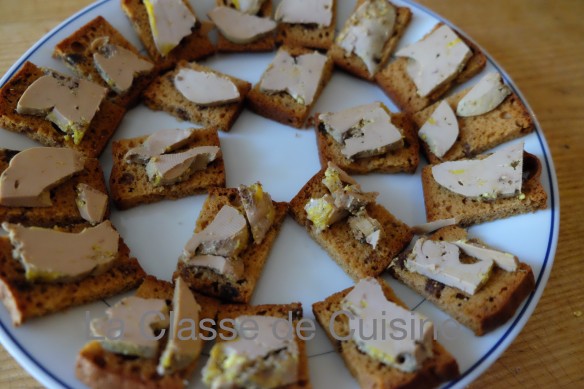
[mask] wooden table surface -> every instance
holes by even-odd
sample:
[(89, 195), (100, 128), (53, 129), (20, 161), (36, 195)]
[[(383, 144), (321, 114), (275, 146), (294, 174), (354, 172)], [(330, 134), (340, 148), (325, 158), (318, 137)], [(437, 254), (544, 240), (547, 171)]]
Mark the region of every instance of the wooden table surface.
[[(584, 335), (584, 298), (584, 208), (582, 204), (584, 197), (584, 134), (584, 45), (581, 41), (584, 36), (584, 1), (576, 0), (547, 1), (541, 0), (493, 0), (489, 1), (449, 0), (422, 0), (421, 3), (447, 18), (472, 37), (489, 52), (510, 75), (524, 94), (537, 116), (549, 143), (556, 168), (561, 194), (561, 230), (558, 248), (552, 273), (542, 298), (534, 313), (521, 333), (501, 358), (473, 384), (471, 388), (496, 387), (584, 387), (584, 341), (579, 337)], [(13, 63), (35, 42), (64, 19), (91, 2), (90, 0), (0, 0), (0, 74), (4, 74)], [(41, 386), (23, 370), (0, 345), (0, 388), (33, 388)]]

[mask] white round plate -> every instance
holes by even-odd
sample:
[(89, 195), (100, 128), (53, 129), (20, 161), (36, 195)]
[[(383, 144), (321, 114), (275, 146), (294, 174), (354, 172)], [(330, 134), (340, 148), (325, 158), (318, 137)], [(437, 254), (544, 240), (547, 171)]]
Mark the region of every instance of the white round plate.
[[(468, 328), (456, 327), (456, 337), (439, 333), (438, 340), (457, 358), (462, 377), (444, 386), (462, 388), (477, 377), (500, 356), (521, 330), (536, 306), (549, 276), (557, 244), (559, 221), (558, 185), (550, 153), (540, 126), (536, 123), (536, 132), (514, 142), (524, 141), (526, 150), (540, 158), (543, 166), (542, 181), (549, 198), (546, 210), (471, 227), (471, 234), (502, 250), (514, 253), (533, 268), (536, 279), (536, 289), (518, 309), (516, 315), (503, 326), (483, 337), (476, 337)], [(261, 181), (276, 201), (289, 201), (312, 175), (320, 169), (314, 131), (292, 129), (244, 110), (230, 132), (220, 134), (229, 187)], [(87, 319), (104, 315), (105, 302), (97, 302), (32, 321), (19, 328), (14, 328), (5, 307), (0, 307), (0, 340), (4, 346), (26, 370), (45, 386), (53, 388), (75, 388), (84, 386), (75, 378), (74, 369), (77, 351), (86, 343), (88, 335)], [(305, 316), (312, 319), (311, 304), (354, 284), (351, 280), (292, 218), (287, 218), (273, 248), (252, 300), (252, 304), (302, 302)], [(113, 210), (113, 222), (147, 273), (169, 281), (180, 252), (191, 235), (205, 196), (199, 195), (176, 201), (166, 201), (121, 212)], [(54, 45), (97, 16), (102, 15), (137, 47), (142, 47), (121, 9), (119, 0), (103, 0), (95, 3), (68, 19), (45, 36), (18, 60), (0, 82), (5, 83), (25, 61), (67, 72), (63, 65), (51, 57)], [(415, 175), (400, 174), (388, 175), (375, 174), (356, 177), (365, 190), (381, 192), (378, 202), (411, 226), (425, 222), (420, 172), (421, 166)], [(313, 111), (332, 111), (381, 100), (396, 112), (396, 107), (377, 86), (336, 70)], [(357, 388), (356, 383), (318, 325), (315, 338), (307, 342), (311, 380), (314, 388)], [(163, 128), (192, 127), (190, 123), (178, 121), (166, 113), (152, 111), (140, 105), (127, 113), (114, 137), (119, 139), (148, 134)], [(257, 82), (275, 53), (260, 54), (219, 54), (203, 62), (209, 66), (253, 83)], [(398, 47), (417, 41), (439, 21), (448, 22), (432, 12), (410, 1), (394, 1), (410, 8), (415, 15)], [(413, 292), (386, 276), (390, 284), (408, 306), (427, 315), (439, 326), (449, 317)], [(0, 147), (18, 149), (38, 145), (20, 135), (0, 130)], [(339, 1), (338, 28), (353, 9), (353, 1)], [(191, 1), (198, 15), (206, 15), (215, 0)], [(521, 97), (519, 92), (501, 68), (489, 58), (486, 71), (496, 69)], [(111, 148), (107, 147), (101, 158), (107, 177), (111, 168)], [(200, 387), (200, 368), (192, 379), (192, 387)], [(207, 363), (204, 355), (199, 362), (199, 367)], [(459, 89), (477, 81), (476, 77)]]

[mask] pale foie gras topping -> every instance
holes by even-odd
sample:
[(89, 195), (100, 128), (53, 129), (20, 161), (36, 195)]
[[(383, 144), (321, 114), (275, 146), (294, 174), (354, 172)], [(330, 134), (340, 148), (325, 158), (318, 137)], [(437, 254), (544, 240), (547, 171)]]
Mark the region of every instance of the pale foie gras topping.
[[(154, 330), (166, 328), (169, 324), (168, 315), (168, 308), (164, 299), (146, 299), (134, 296), (125, 298), (106, 310), (106, 318), (93, 319), (90, 323), (90, 329), (93, 336), (102, 337), (101, 344), (104, 349), (114, 353), (130, 356), (136, 356), (144, 358), (152, 358), (156, 356), (159, 343), (155, 338)], [(119, 329), (119, 323), (123, 323), (123, 330)]]
[(435, 181), (442, 186), (456, 193), (466, 197), (490, 200), (500, 197), (510, 197), (520, 193), (522, 184), (523, 158), (523, 142), (507, 146), (482, 159), (465, 160), (445, 162), (432, 167), (432, 174)]
[(94, 225), (102, 222), (106, 212), (108, 203), (108, 195), (84, 183), (79, 183), (76, 188), (77, 193), (76, 204), (82, 218)]
[(174, 78), (174, 84), (176, 88), (185, 98), (194, 103), (203, 106), (210, 106), (221, 105), (235, 102), (240, 100), (240, 93), (236, 85), (228, 78), (211, 72), (194, 70), (189, 68), (181, 68)]
[[(349, 320), (349, 326), (352, 333), (352, 339), (360, 350), (376, 360), (405, 372), (413, 372), (421, 368), (425, 360), (433, 356), (433, 323), (423, 315), (408, 310), (386, 299), (380, 284), (376, 279), (369, 277), (359, 281), (351, 291), (346, 295), (341, 304), (343, 308), (353, 313), (354, 317)], [(408, 324), (403, 327), (407, 335), (396, 339), (391, 335), (392, 331), (390, 324), (396, 321)], [(371, 334), (377, 333), (370, 339), (362, 334)]]
[(472, 295), (483, 285), (487, 282), (494, 264), (493, 260), (480, 260), (474, 263), (462, 263), (460, 260), (460, 252), (458, 246), (448, 242), (429, 240), (423, 237), (417, 240), (412, 251), (406, 260), (405, 265), (408, 270), (420, 274), (449, 286), (459, 289), (467, 294)]
[[(203, 372), (203, 381), (211, 387), (236, 387), (275, 388), (295, 383), (298, 379), (299, 348), (293, 335), (286, 336), (286, 326), (281, 325), (281, 321), (285, 319), (270, 316), (250, 315), (242, 315), (235, 319), (238, 335), (237, 339), (216, 344), (211, 352), (211, 357)], [(258, 331), (249, 331), (245, 330), (251, 323), (255, 323)]]
[(308, 218), (313, 224), (314, 229), (316, 233), (319, 233), (326, 229), (331, 225), (345, 218), (349, 214), (347, 210), (337, 207), (332, 196), (326, 193), (322, 198), (311, 198), (306, 204), (304, 208)]
[(144, 0), (144, 4), (148, 15), (154, 43), (159, 53), (164, 57), (180, 43), (183, 38), (191, 34), (193, 28), (196, 24), (196, 20), (195, 16), (185, 4), (183, 0)]
[(446, 219), (441, 219), (414, 226), (411, 227), (413, 232), (418, 235), (430, 233), (441, 228), (457, 224), (456, 218), (450, 218)]
[(328, 113), (320, 115), (320, 119), (324, 124), (327, 131), (336, 141), (343, 145), (341, 151), (347, 159), (363, 158), (382, 154), (390, 150), (399, 148), (403, 146), (403, 137), (400, 131), (391, 121), (391, 117), (388, 112), (381, 103), (377, 102), (369, 104), (355, 107), (335, 113)]
[(510, 88), (504, 84), (499, 73), (488, 73), (460, 100), (457, 106), (457, 115), (463, 117), (482, 115), (491, 111), (499, 106), (511, 92)]
[(28, 114), (44, 117), (58, 126), (60, 130), (73, 137), (74, 144), (79, 144), (88, 128), (100, 105), (107, 93), (107, 89), (87, 80), (66, 77), (50, 71), (49, 74), (42, 76), (33, 82), (25, 91), (18, 101), (16, 111), (20, 114)]
[(410, 58), (406, 69), (408, 74), (417, 87), (418, 94), (423, 97), (427, 96), (441, 85), (455, 78), (465, 65), (468, 60), (472, 55), (471, 50), (451, 28), (445, 25), (443, 25), (421, 40), (396, 52), (396, 56)]
[(206, 254), (227, 257), (235, 257), (246, 248), (249, 237), (246, 218), (235, 208), (229, 205), (225, 205), (219, 211), (211, 223), (203, 230), (194, 234), (184, 248), (183, 257), (188, 258), (200, 254)]
[(357, 188), (361, 188), (360, 187), (356, 180), (351, 177), (344, 171), (331, 161), (328, 161), (327, 168), (325, 171), (324, 176), (322, 182), (328, 189), (332, 193), (344, 188), (346, 184)]
[(232, 259), (221, 256), (215, 255), (202, 254), (189, 257), (183, 257), (186, 265), (192, 267), (203, 268), (207, 268), (212, 270), (219, 274), (223, 275), (228, 278), (234, 280), (240, 280), (244, 274), (244, 267), (242, 261), (236, 259)]
[(213, 21), (220, 32), (227, 40), (239, 44), (247, 44), (255, 41), (276, 29), (277, 23), (270, 19), (248, 14), (229, 7), (220, 6), (215, 8), (208, 13), (209, 18)]
[(247, 14), (256, 15), (260, 10), (265, 0), (228, 0), (226, 4), (234, 6), (238, 10)]
[(164, 129), (156, 132), (147, 137), (143, 143), (131, 149), (125, 154), (124, 158), (127, 162), (146, 163), (153, 157), (176, 150), (186, 144), (196, 130), (192, 129)]
[(266, 234), (270, 230), (275, 218), (275, 209), (270, 194), (264, 191), (262, 186), (259, 182), (249, 186), (241, 185), (238, 188), (240, 198), (250, 225), (253, 238), (256, 244), (260, 244), (263, 240)]
[(152, 157), (146, 165), (146, 172), (151, 182), (155, 185), (170, 185), (188, 179), (195, 171), (204, 170), (207, 166), (222, 154), (218, 146), (199, 146), (180, 153), (168, 154)]
[(378, 195), (378, 192), (362, 192), (358, 185), (348, 185), (332, 193), (332, 196), (334, 200), (334, 204), (337, 208), (344, 209), (355, 215), (360, 214), (364, 211), (367, 204), (374, 203)]
[(260, 83), (260, 90), (271, 93), (286, 92), (291, 96), (299, 103), (308, 106), (312, 103), (322, 76), (324, 67), (327, 61), (327, 57), (317, 52), (292, 57), (286, 50), (280, 49), (277, 53), (275, 58), (262, 77)]
[(13, 249), (13, 256), (22, 263), (26, 271), (25, 276), (28, 281), (61, 282), (74, 281), (91, 274), (99, 274), (109, 269), (118, 255), (119, 235), (108, 220), (96, 226), (87, 228), (78, 233), (61, 232), (56, 230), (36, 227), (25, 227), (19, 224), (2, 223), (2, 228), (8, 232)]
[(336, 40), (337, 44), (341, 47), (349, 54), (353, 53), (363, 61), (370, 75), (374, 75), (379, 68), (383, 50), (386, 43), (393, 33), (395, 27), (396, 15), (396, 9), (388, 0), (370, 0), (363, 3), (359, 7), (350, 17)]
[(116, 93), (120, 94), (126, 92), (131, 86), (135, 76), (152, 70), (154, 65), (150, 62), (140, 57), (133, 52), (123, 47), (117, 45), (109, 44), (107, 38), (98, 38), (91, 44), (98, 49), (93, 55), (94, 64), (98, 72), (103, 79)]
[[(199, 316), (201, 308), (197, 302), (193, 294), (186, 283), (180, 276), (175, 281), (172, 309), (174, 313), (174, 319), (170, 330), (173, 336), (169, 338), (165, 348), (160, 358), (157, 371), (160, 375), (171, 374), (186, 367), (190, 364), (200, 355), (203, 345), (203, 340), (199, 335)], [(185, 322), (194, 323), (194, 329), (195, 333), (187, 336), (181, 333), (181, 329), (185, 328)]]
[(446, 100), (443, 100), (434, 111), (418, 132), (419, 137), (427, 144), (431, 152), (439, 158), (442, 158), (450, 149), (455, 142), (459, 134), (459, 128), (457, 119), (452, 109)]
[(383, 233), (383, 229), (380, 222), (366, 214), (359, 214), (361, 215), (352, 216), (348, 218), (349, 225), (354, 236), (358, 240), (367, 243), (374, 249), (376, 249), (378, 243)]
[(0, 205), (14, 207), (51, 207), (50, 189), (58, 185), (73, 175), (83, 170), (85, 159), (80, 152), (67, 148), (34, 147), (21, 151), (10, 160), (9, 165), (0, 176)]
[(517, 257), (512, 254), (500, 251), (472, 242), (461, 240), (459, 240), (452, 243), (459, 247), (465, 254), (480, 260), (493, 260), (498, 267), (506, 271), (511, 272), (516, 271), (519, 263)]
[(281, 22), (293, 24), (315, 24), (321, 26), (330, 26), (332, 19), (333, 0), (283, 0), (276, 9), (275, 15), (275, 19)]

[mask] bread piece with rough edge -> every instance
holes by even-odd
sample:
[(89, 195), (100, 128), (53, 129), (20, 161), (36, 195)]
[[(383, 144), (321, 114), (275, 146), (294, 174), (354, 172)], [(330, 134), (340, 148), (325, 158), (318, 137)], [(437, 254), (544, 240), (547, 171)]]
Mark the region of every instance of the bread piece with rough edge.
[[(25, 278), (23, 265), (17, 260), (12, 257), (12, 246), (8, 237), (0, 237), (0, 298), (10, 314), (14, 325), (18, 326), (31, 319), (44, 316), (73, 307), (113, 296), (130, 290), (138, 286), (146, 275), (136, 258), (131, 257), (129, 249), (120, 236), (118, 256), (112, 266), (108, 271), (96, 276), (89, 276), (74, 282), (62, 283), (28, 282)], [(54, 228), (62, 231), (78, 232), (89, 226), (87, 224), (73, 226), (66, 228)]]
[[(283, 389), (298, 389), (302, 388), (307, 389), (312, 387), (310, 380), (308, 368), (308, 360), (305, 341), (297, 337), (295, 329), (298, 329), (298, 323), (303, 317), (302, 303), (295, 302), (288, 304), (267, 304), (254, 306), (238, 304), (228, 304), (220, 306), (218, 316), (218, 323), (222, 323), (222, 320), (233, 319), (243, 315), (255, 315), (279, 317), (287, 321), (291, 315), (294, 330), (293, 333), (298, 346), (299, 353), (298, 380), (296, 383), (280, 387)], [(231, 333), (219, 328), (218, 333), (217, 341), (222, 342), (221, 335), (226, 336), (232, 335)]]
[[(285, 92), (271, 93), (266, 93), (261, 91), (258, 82), (249, 93), (247, 103), (249, 108), (256, 113), (269, 119), (298, 128), (302, 128), (313, 107), (332, 75), (333, 65), (332, 59), (328, 55), (321, 77), (320, 82), (312, 102), (309, 106), (299, 103), (289, 94)], [(293, 56), (297, 56), (314, 52), (314, 50), (298, 47), (292, 47), (282, 46), (279, 50), (284, 50)]]
[[(407, 73), (406, 68), (409, 58), (400, 57), (391, 62), (381, 71), (374, 77), (376, 81), (384, 91), (401, 110), (412, 113), (420, 111), (438, 100), (456, 85), (465, 82), (484, 69), (486, 62), (486, 56), (481, 51), (479, 47), (464, 37), (458, 34), (463, 41), (472, 50), (472, 55), (458, 75), (453, 80), (442, 85), (429, 95), (425, 97), (418, 96), (417, 88)], [(433, 29), (432, 32), (444, 24), (439, 22)]]
[[(94, 64), (93, 54), (97, 51), (91, 47), (94, 39), (107, 37), (110, 44), (122, 47), (132, 52), (141, 58), (150, 61), (150, 59), (141, 55), (135, 47), (102, 16), (98, 16), (71, 35), (56, 45), (53, 53), (53, 57), (62, 60), (66, 66), (70, 69), (79, 77), (84, 78), (109, 88), (107, 82), (101, 77)], [(149, 72), (143, 73), (135, 77), (129, 90), (122, 94), (118, 94), (110, 89), (107, 97), (114, 103), (127, 108), (131, 107), (137, 104), (141, 93), (148, 85), (154, 76), (155, 67)]]
[(416, 126), (409, 116), (409, 115), (401, 113), (391, 113), (391, 122), (401, 131), (404, 138), (404, 147), (394, 150), (389, 151), (382, 155), (350, 160), (342, 154), (341, 145), (325, 130), (324, 125), (319, 119), (319, 113), (316, 113), (314, 121), (320, 162), (322, 167), (326, 169), (329, 160), (350, 174), (365, 174), (374, 172), (387, 173), (398, 173), (400, 172), (411, 173), (415, 172), (419, 163), (419, 143)]
[[(238, 256), (244, 267), (244, 279), (232, 281), (210, 269), (189, 267), (183, 261), (179, 259), (173, 278), (182, 277), (192, 289), (204, 294), (215, 297), (227, 302), (248, 303), (250, 300), (268, 257), (269, 253), (280, 230), (288, 209), (288, 204), (283, 202), (273, 202), (276, 213), (274, 222), (266, 234), (264, 239), (258, 246), (250, 241), (246, 249), (241, 252)], [(226, 205), (232, 206), (245, 215), (237, 188), (211, 188), (196, 222), (195, 232), (200, 232), (211, 222), (222, 207)]]
[(413, 237), (411, 228), (398, 219), (382, 206), (376, 203), (367, 205), (368, 215), (380, 222), (383, 228), (383, 234), (375, 250), (369, 244), (361, 242), (355, 238), (346, 219), (337, 222), (318, 234), (314, 232), (312, 222), (306, 217), (305, 205), (312, 198), (319, 198), (326, 194), (330, 193), (322, 182), (326, 168), (322, 169), (308, 181), (290, 203), (290, 213), (294, 220), (304, 227), (315, 241), (322, 246), (337, 264), (355, 281), (368, 276), (377, 276), (385, 270), (393, 258), (407, 246)]
[[(78, 184), (84, 183), (101, 192), (107, 194), (107, 190), (103, 172), (98, 160), (94, 158), (86, 158), (85, 163), (84, 170), (66, 180), (62, 183), (51, 189), (51, 198), (54, 204), (49, 207), (9, 207), (0, 205), (0, 222), (20, 223), (27, 226), (50, 227), (57, 225), (64, 226), (75, 224), (85, 223), (87, 221), (81, 217), (76, 202), (77, 195), (76, 188)], [(0, 149), (0, 175), (8, 166), (10, 161), (19, 151), (4, 149)], [(108, 205), (104, 219), (109, 218), (109, 207)]]
[(79, 151), (90, 157), (96, 157), (100, 155), (120, 123), (125, 113), (124, 108), (104, 99), (101, 104), (82, 140), (79, 144), (74, 144), (73, 139), (66, 139), (65, 134), (55, 125), (41, 116), (27, 115), (17, 113), (16, 109), (18, 101), (22, 95), (32, 83), (45, 74), (42, 69), (27, 61), (4, 85), (0, 90), (0, 127), (10, 131), (20, 133), (44, 145), (51, 147), (68, 147)]
[[(158, 389), (180, 389), (185, 387), (185, 383), (192, 377), (198, 361), (196, 360), (184, 369), (172, 374), (163, 376), (158, 375), (156, 371), (160, 355), (164, 349), (164, 345), (167, 339), (165, 335), (159, 348), (159, 353), (154, 359), (136, 358), (130, 358), (105, 350), (98, 341), (92, 341), (88, 343), (81, 349), (76, 362), (76, 375), (78, 379), (93, 389), (129, 388)], [(172, 304), (174, 288), (171, 283), (159, 280), (151, 276), (147, 276), (136, 292), (136, 296), (144, 298), (165, 299), (168, 305)], [(219, 304), (217, 301), (208, 297), (195, 294), (195, 298), (201, 307), (200, 319), (208, 318), (215, 320)]]
[[(433, 345), (434, 356), (425, 360), (421, 369), (415, 372), (407, 373), (379, 362), (359, 350), (352, 340), (344, 341), (338, 339), (349, 335), (348, 320), (347, 315), (338, 315), (334, 320), (333, 326), (336, 338), (330, 329), (331, 318), (333, 314), (343, 309), (341, 304), (344, 298), (353, 288), (351, 287), (334, 294), (323, 301), (313, 304), (312, 309), (317, 320), (337, 350), (341, 355), (346, 365), (359, 384), (363, 388), (425, 388), (437, 386), (441, 383), (451, 380), (459, 376), (458, 366), (456, 361), (441, 344), (434, 340)], [(378, 279), (386, 298), (391, 301), (407, 309), (406, 305), (395, 295), (393, 291), (382, 279)]]
[(516, 196), (488, 201), (468, 198), (443, 187), (435, 181), (432, 175), (432, 165), (424, 167), (422, 171), (422, 180), (427, 222), (455, 217), (459, 225), (463, 227), (524, 213), (534, 212), (547, 207), (547, 195), (540, 181), (541, 169), (541, 164), (538, 158), (530, 153), (524, 152), (523, 169), (523, 180), (521, 193), (526, 197), (522, 199)]
[[(144, 104), (154, 110), (161, 110), (167, 112), (181, 120), (187, 121), (206, 126), (212, 126), (226, 132), (230, 130), (233, 124), (243, 109), (245, 99), (251, 88), (251, 84), (246, 81), (224, 74), (202, 65), (181, 61), (176, 68), (156, 78), (143, 93)], [(194, 103), (182, 95), (180, 91), (175, 88), (174, 83), (174, 78), (181, 68), (188, 68), (200, 71), (208, 72), (229, 78), (236, 86), (240, 94), (240, 100), (235, 102), (214, 106), (205, 107)]]
[[(208, 165), (206, 169), (196, 171), (186, 180), (170, 185), (155, 186), (150, 182), (146, 173), (145, 165), (137, 163), (127, 163), (124, 156), (132, 148), (141, 144), (148, 138), (146, 136), (136, 138), (114, 141), (112, 145), (113, 163), (110, 178), (110, 185), (111, 197), (118, 209), (127, 209), (142, 204), (146, 204), (166, 200), (174, 200), (195, 194), (204, 193), (209, 187), (224, 187), (226, 180), (225, 175), (224, 158), (220, 156)], [(200, 146), (220, 146), (217, 130), (213, 128), (208, 128), (195, 131), (189, 142), (181, 148), (177, 149), (174, 153)]]
[[(250, 43), (242, 44), (235, 43), (229, 40), (218, 31), (217, 46), (217, 51), (222, 52), (267, 52), (275, 50), (276, 40), (273, 32), (271, 32)], [(272, 18), (272, 13), (273, 7), (272, 0), (265, 0), (256, 16), (267, 18)], [(217, 6), (232, 6), (227, 0), (216, 0)]]
[[(528, 295), (534, 290), (535, 280), (531, 267), (524, 263), (520, 263), (516, 271), (510, 272), (494, 267), (488, 281), (473, 295), (469, 296), (456, 288), (448, 286), (417, 273), (408, 271), (405, 267), (405, 261), (410, 251), (401, 254), (393, 260), (388, 270), (391, 275), (426, 298), (462, 324), (471, 329), (476, 335), (481, 336), (504, 324), (512, 317), (519, 306)], [(455, 241), (468, 239), (466, 230), (456, 226), (451, 226), (440, 229), (428, 238), (432, 240)], [(478, 239), (472, 239), (480, 243)]]
[(279, 22), (276, 32), (276, 43), (279, 45), (285, 45), (289, 47), (302, 47), (321, 50), (326, 50), (330, 49), (334, 42), (337, 12), (337, 0), (333, 0), (332, 5), (332, 16), (330, 26), (320, 26), (316, 24), (304, 24)]
[[(330, 54), (336, 66), (355, 76), (368, 80), (373, 80), (375, 75), (371, 75), (362, 59), (352, 52), (348, 56), (344, 49), (334, 42), (330, 50)], [(393, 33), (386, 43), (382, 51), (381, 59), (379, 65), (377, 75), (390, 58), (410, 22), (412, 17), (412, 13), (410, 9), (406, 7), (396, 7), (396, 21)], [(359, 6), (368, 0), (358, 0), (355, 8), (355, 12)]]
[[(174, 67), (180, 60), (191, 61), (198, 60), (213, 55), (215, 51), (214, 47), (208, 36), (209, 32), (213, 29), (213, 24), (209, 22), (201, 22), (197, 16), (197, 23), (191, 34), (183, 38), (178, 46), (173, 49), (165, 58), (158, 51), (155, 45), (146, 8), (142, 0), (121, 0), (121, 5), (122, 9), (131, 22), (132, 26), (136, 32), (149, 55), (157, 64), (159, 70), (164, 71)], [(195, 14), (189, 2), (183, 0), (186, 6)]]
[[(513, 92), (495, 109), (483, 115), (466, 117), (457, 117), (459, 129), (459, 136), (449, 151), (441, 159), (432, 153), (425, 142), (420, 142), (427, 159), (431, 164), (464, 158), (471, 158), (496, 146), (503, 143), (530, 133), (534, 130), (533, 119), (517, 95)], [(414, 120), (420, 129), (438, 106), (438, 102), (412, 115)], [(445, 99), (455, 112), (459, 101), (469, 92), (469, 88)]]

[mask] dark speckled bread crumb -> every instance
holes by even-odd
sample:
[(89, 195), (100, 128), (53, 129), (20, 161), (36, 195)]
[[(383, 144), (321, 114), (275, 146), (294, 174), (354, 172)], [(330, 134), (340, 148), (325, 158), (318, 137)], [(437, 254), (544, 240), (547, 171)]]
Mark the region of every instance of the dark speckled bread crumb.
[[(51, 190), (51, 197), (53, 205), (49, 207), (8, 207), (0, 205), (0, 223), (5, 221), (13, 223), (20, 223), (27, 226), (50, 227), (57, 225), (64, 226), (74, 224), (85, 223), (86, 221), (81, 217), (76, 204), (77, 193), (76, 188), (79, 183), (84, 183), (101, 192), (107, 194), (107, 189), (105, 183), (104, 175), (98, 160), (94, 158), (87, 158), (85, 162), (84, 170), (68, 179)], [(0, 149), (0, 174), (7, 168), (10, 160), (18, 152), (12, 150)], [(109, 205), (106, 211), (105, 218), (109, 217)]]
[(396, 173), (400, 172), (413, 173), (416, 171), (419, 161), (419, 142), (417, 132), (417, 128), (412, 120), (407, 114), (399, 113), (395, 113), (391, 114), (392, 123), (401, 131), (404, 138), (404, 147), (390, 151), (382, 155), (356, 159), (352, 161), (345, 157), (342, 153), (340, 144), (330, 135), (326, 131), (323, 124), (319, 119), (319, 112), (314, 117), (317, 143), (321, 165), (323, 168), (327, 167), (329, 160), (350, 174), (365, 174), (373, 172), (388, 173)]
[(302, 47), (323, 50), (328, 50), (334, 42), (337, 12), (337, 0), (333, 0), (332, 15), (330, 26), (320, 26), (316, 24), (302, 24), (278, 22), (276, 41), (278, 45), (285, 45), (289, 47)]
[(384, 232), (375, 250), (369, 244), (361, 242), (355, 238), (346, 219), (339, 221), (320, 233), (315, 233), (312, 227), (312, 223), (307, 217), (304, 208), (306, 203), (312, 198), (320, 198), (329, 191), (322, 183), (325, 168), (310, 179), (293, 199), (290, 204), (290, 213), (294, 220), (304, 227), (315, 241), (324, 248), (327, 252), (348, 275), (355, 281), (368, 276), (376, 276), (385, 270), (393, 258), (406, 247), (413, 237), (413, 233), (407, 225), (396, 218), (385, 208), (377, 204), (371, 204), (367, 206), (368, 214), (380, 222)]
[[(458, 366), (456, 361), (441, 344), (434, 340), (433, 345), (433, 357), (425, 360), (421, 368), (417, 372), (407, 373), (379, 362), (359, 350), (352, 340), (342, 341), (337, 338), (349, 336), (348, 320), (345, 315), (339, 315), (335, 318), (333, 326), (336, 336), (336, 340), (330, 329), (331, 318), (334, 313), (342, 310), (341, 302), (353, 288), (348, 288), (312, 305), (313, 312), (317, 320), (337, 350), (341, 355), (346, 365), (359, 384), (361, 388), (391, 389), (404, 388), (425, 388), (437, 386), (441, 383), (451, 380), (459, 376)], [(404, 303), (399, 300), (391, 289), (383, 280), (379, 279), (380, 284), (387, 299), (407, 309)]]
[[(247, 303), (250, 301), (271, 249), (280, 230), (288, 209), (288, 204), (283, 202), (273, 202), (276, 213), (275, 220), (260, 245), (250, 243), (238, 256), (244, 266), (244, 278), (236, 281), (231, 281), (224, 276), (208, 268), (197, 268), (186, 266), (183, 261), (179, 260), (173, 277), (181, 277), (189, 284), (191, 288), (204, 294), (229, 302)], [(209, 195), (204, 204), (196, 223), (195, 232), (200, 232), (212, 221), (223, 206), (231, 205), (245, 215), (237, 189), (233, 188), (213, 188), (209, 190)]]
[[(391, 62), (374, 77), (376, 81), (384, 91), (401, 110), (412, 113), (423, 109), (436, 101), (450, 90), (451, 88), (468, 80), (481, 71), (486, 66), (486, 57), (477, 46), (463, 37), (462, 39), (472, 51), (472, 55), (463, 68), (453, 81), (445, 83), (425, 98), (418, 95), (416, 86), (409, 76), (406, 70), (406, 66), (408, 62), (408, 58), (400, 57)], [(443, 23), (438, 23), (432, 31), (440, 27)]]
[[(112, 144), (113, 165), (110, 177), (110, 187), (112, 200), (119, 209), (127, 209), (142, 204), (146, 204), (168, 199), (177, 199), (195, 194), (204, 193), (208, 188), (225, 186), (225, 170), (223, 156), (219, 157), (208, 165), (206, 169), (194, 172), (187, 180), (171, 185), (165, 185), (155, 186), (150, 182), (146, 173), (145, 165), (134, 163), (127, 163), (124, 158), (125, 154), (132, 148), (142, 143), (148, 136), (115, 141)], [(210, 128), (208, 129), (200, 129), (195, 132), (186, 146), (174, 152), (184, 151), (191, 148), (201, 146), (221, 146), (216, 129)]]
[(34, 140), (44, 145), (52, 147), (68, 147), (79, 151), (90, 157), (98, 157), (101, 153), (116, 130), (125, 113), (125, 109), (105, 99), (101, 104), (82, 140), (79, 144), (74, 144), (71, 139), (65, 139), (65, 134), (52, 123), (40, 116), (17, 114), (16, 109), (18, 101), (27, 88), (36, 80), (44, 75), (43, 71), (35, 65), (27, 61), (18, 72), (13, 75), (0, 90), (0, 127), (13, 132), (21, 133)]
[[(467, 295), (458, 289), (440, 283), (420, 274), (408, 271), (403, 264), (409, 252), (407, 252), (394, 259), (389, 269), (391, 275), (420, 294), (480, 336), (485, 334), (506, 323), (513, 315), (524, 299), (533, 291), (535, 284), (533, 272), (529, 265), (521, 263), (515, 272), (507, 272), (495, 266), (488, 282), (473, 295)], [(467, 239), (467, 234), (465, 230), (455, 225), (438, 230), (429, 239), (436, 240), (454, 241)]]
[(468, 226), (489, 221), (508, 217), (519, 214), (532, 212), (546, 208), (547, 195), (540, 181), (541, 169), (541, 163), (537, 157), (525, 152), (523, 164), (524, 177), (521, 191), (526, 197), (522, 200), (516, 196), (488, 201), (477, 199), (471, 199), (453, 192), (439, 185), (432, 176), (432, 166), (425, 166), (422, 171), (422, 180), (427, 220), (432, 221), (456, 217), (459, 226)]

